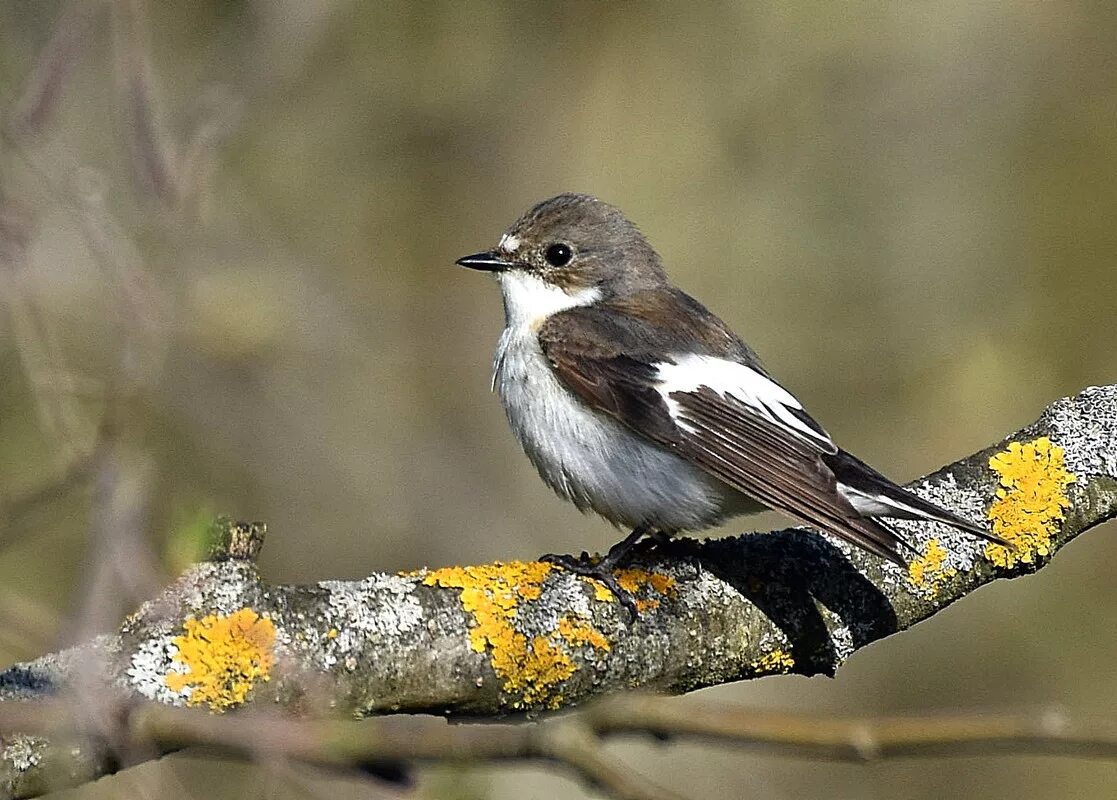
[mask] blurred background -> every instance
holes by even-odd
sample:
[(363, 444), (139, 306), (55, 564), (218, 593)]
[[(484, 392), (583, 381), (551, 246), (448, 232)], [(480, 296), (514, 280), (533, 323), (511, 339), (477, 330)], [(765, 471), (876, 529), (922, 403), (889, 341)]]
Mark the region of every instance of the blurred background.
[[(287, 583), (607, 547), (617, 532), (551, 496), (520, 452), (489, 389), (490, 358), (502, 323), (498, 289), (484, 276), (453, 267), (455, 257), (492, 246), (521, 210), (559, 191), (590, 192), (623, 208), (663, 254), (674, 279), (741, 332), (841, 443), (896, 479), (908, 480), (985, 446), (1034, 419), (1049, 401), (1116, 377), (1117, 6), (1101, 2), (743, 3), (371, 3), (294, 0), (172, 3), (0, 0), (0, 634), (0, 665), (26, 659), (114, 625), (196, 554), (198, 528), (217, 512), (268, 522), (261, 567), (268, 580)], [(851, 713), (1059, 707), (1117, 716), (1113, 685), (1116, 530), (1112, 522), (1075, 542), (1038, 576), (992, 585), (915, 629), (859, 652), (834, 680), (774, 677), (697, 693), (697, 701)], [(616, 744), (617, 757), (690, 796), (794, 798), (1113, 797), (1117, 764), (1086, 760), (996, 756), (851, 766), (713, 748)], [(187, 753), (142, 766), (66, 796), (368, 797), (361, 782), (306, 774), (298, 778)], [(486, 800), (584, 796), (565, 778), (536, 768), (423, 769), (416, 796)], [(738, 521), (724, 533), (784, 524), (775, 517)]]

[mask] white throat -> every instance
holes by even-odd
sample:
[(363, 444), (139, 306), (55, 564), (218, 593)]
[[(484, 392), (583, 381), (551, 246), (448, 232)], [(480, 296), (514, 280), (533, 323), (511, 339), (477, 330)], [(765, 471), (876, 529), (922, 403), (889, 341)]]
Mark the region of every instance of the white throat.
[(539, 326), (554, 314), (575, 307), (591, 305), (602, 298), (600, 288), (592, 287), (569, 293), (563, 289), (522, 270), (510, 270), (496, 275), (502, 290), (507, 328), (527, 327), (532, 328)]

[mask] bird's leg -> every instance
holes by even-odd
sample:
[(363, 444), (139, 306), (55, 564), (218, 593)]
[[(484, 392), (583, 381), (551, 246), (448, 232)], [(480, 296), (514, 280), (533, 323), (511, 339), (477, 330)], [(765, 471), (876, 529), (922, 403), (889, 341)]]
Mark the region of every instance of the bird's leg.
[(614, 544), (602, 559), (595, 561), (585, 552), (579, 557), (562, 554), (548, 554), (541, 556), (540, 560), (561, 567), (570, 572), (597, 580), (612, 592), (628, 612), (631, 619), (635, 619), (637, 612), (636, 600), (631, 593), (621, 587), (613, 571), (624, 561), (640, 539), (652, 530), (648, 523), (641, 523), (621, 541)]
[(651, 526), (646, 523), (641, 523), (622, 540), (614, 544), (603, 559), (599, 562), (599, 566), (611, 570), (621, 565), (642, 537), (651, 533)]
[(649, 538), (653, 541), (654, 545), (658, 547), (666, 547), (672, 540), (672, 533), (661, 529), (656, 529), (648, 534)]

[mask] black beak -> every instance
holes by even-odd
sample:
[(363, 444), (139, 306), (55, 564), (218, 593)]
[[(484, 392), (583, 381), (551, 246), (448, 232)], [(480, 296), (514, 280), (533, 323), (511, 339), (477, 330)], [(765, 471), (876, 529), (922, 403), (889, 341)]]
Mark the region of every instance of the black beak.
[(515, 264), (495, 251), (486, 251), (462, 257), (456, 260), (455, 264), (478, 270), (494, 272), (504, 271)]

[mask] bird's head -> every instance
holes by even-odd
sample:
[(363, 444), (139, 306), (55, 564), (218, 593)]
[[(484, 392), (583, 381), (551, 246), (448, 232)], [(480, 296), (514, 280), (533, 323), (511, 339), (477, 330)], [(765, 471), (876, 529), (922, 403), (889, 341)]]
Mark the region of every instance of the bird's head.
[(496, 248), (458, 259), (456, 263), (471, 268), (493, 272), (501, 285), (509, 324), (520, 322), (537, 323), (554, 313), (573, 307), (586, 305), (661, 285), (666, 281), (660, 258), (637, 228), (617, 208), (587, 195), (561, 194), (538, 204), (521, 216), (504, 234)]

